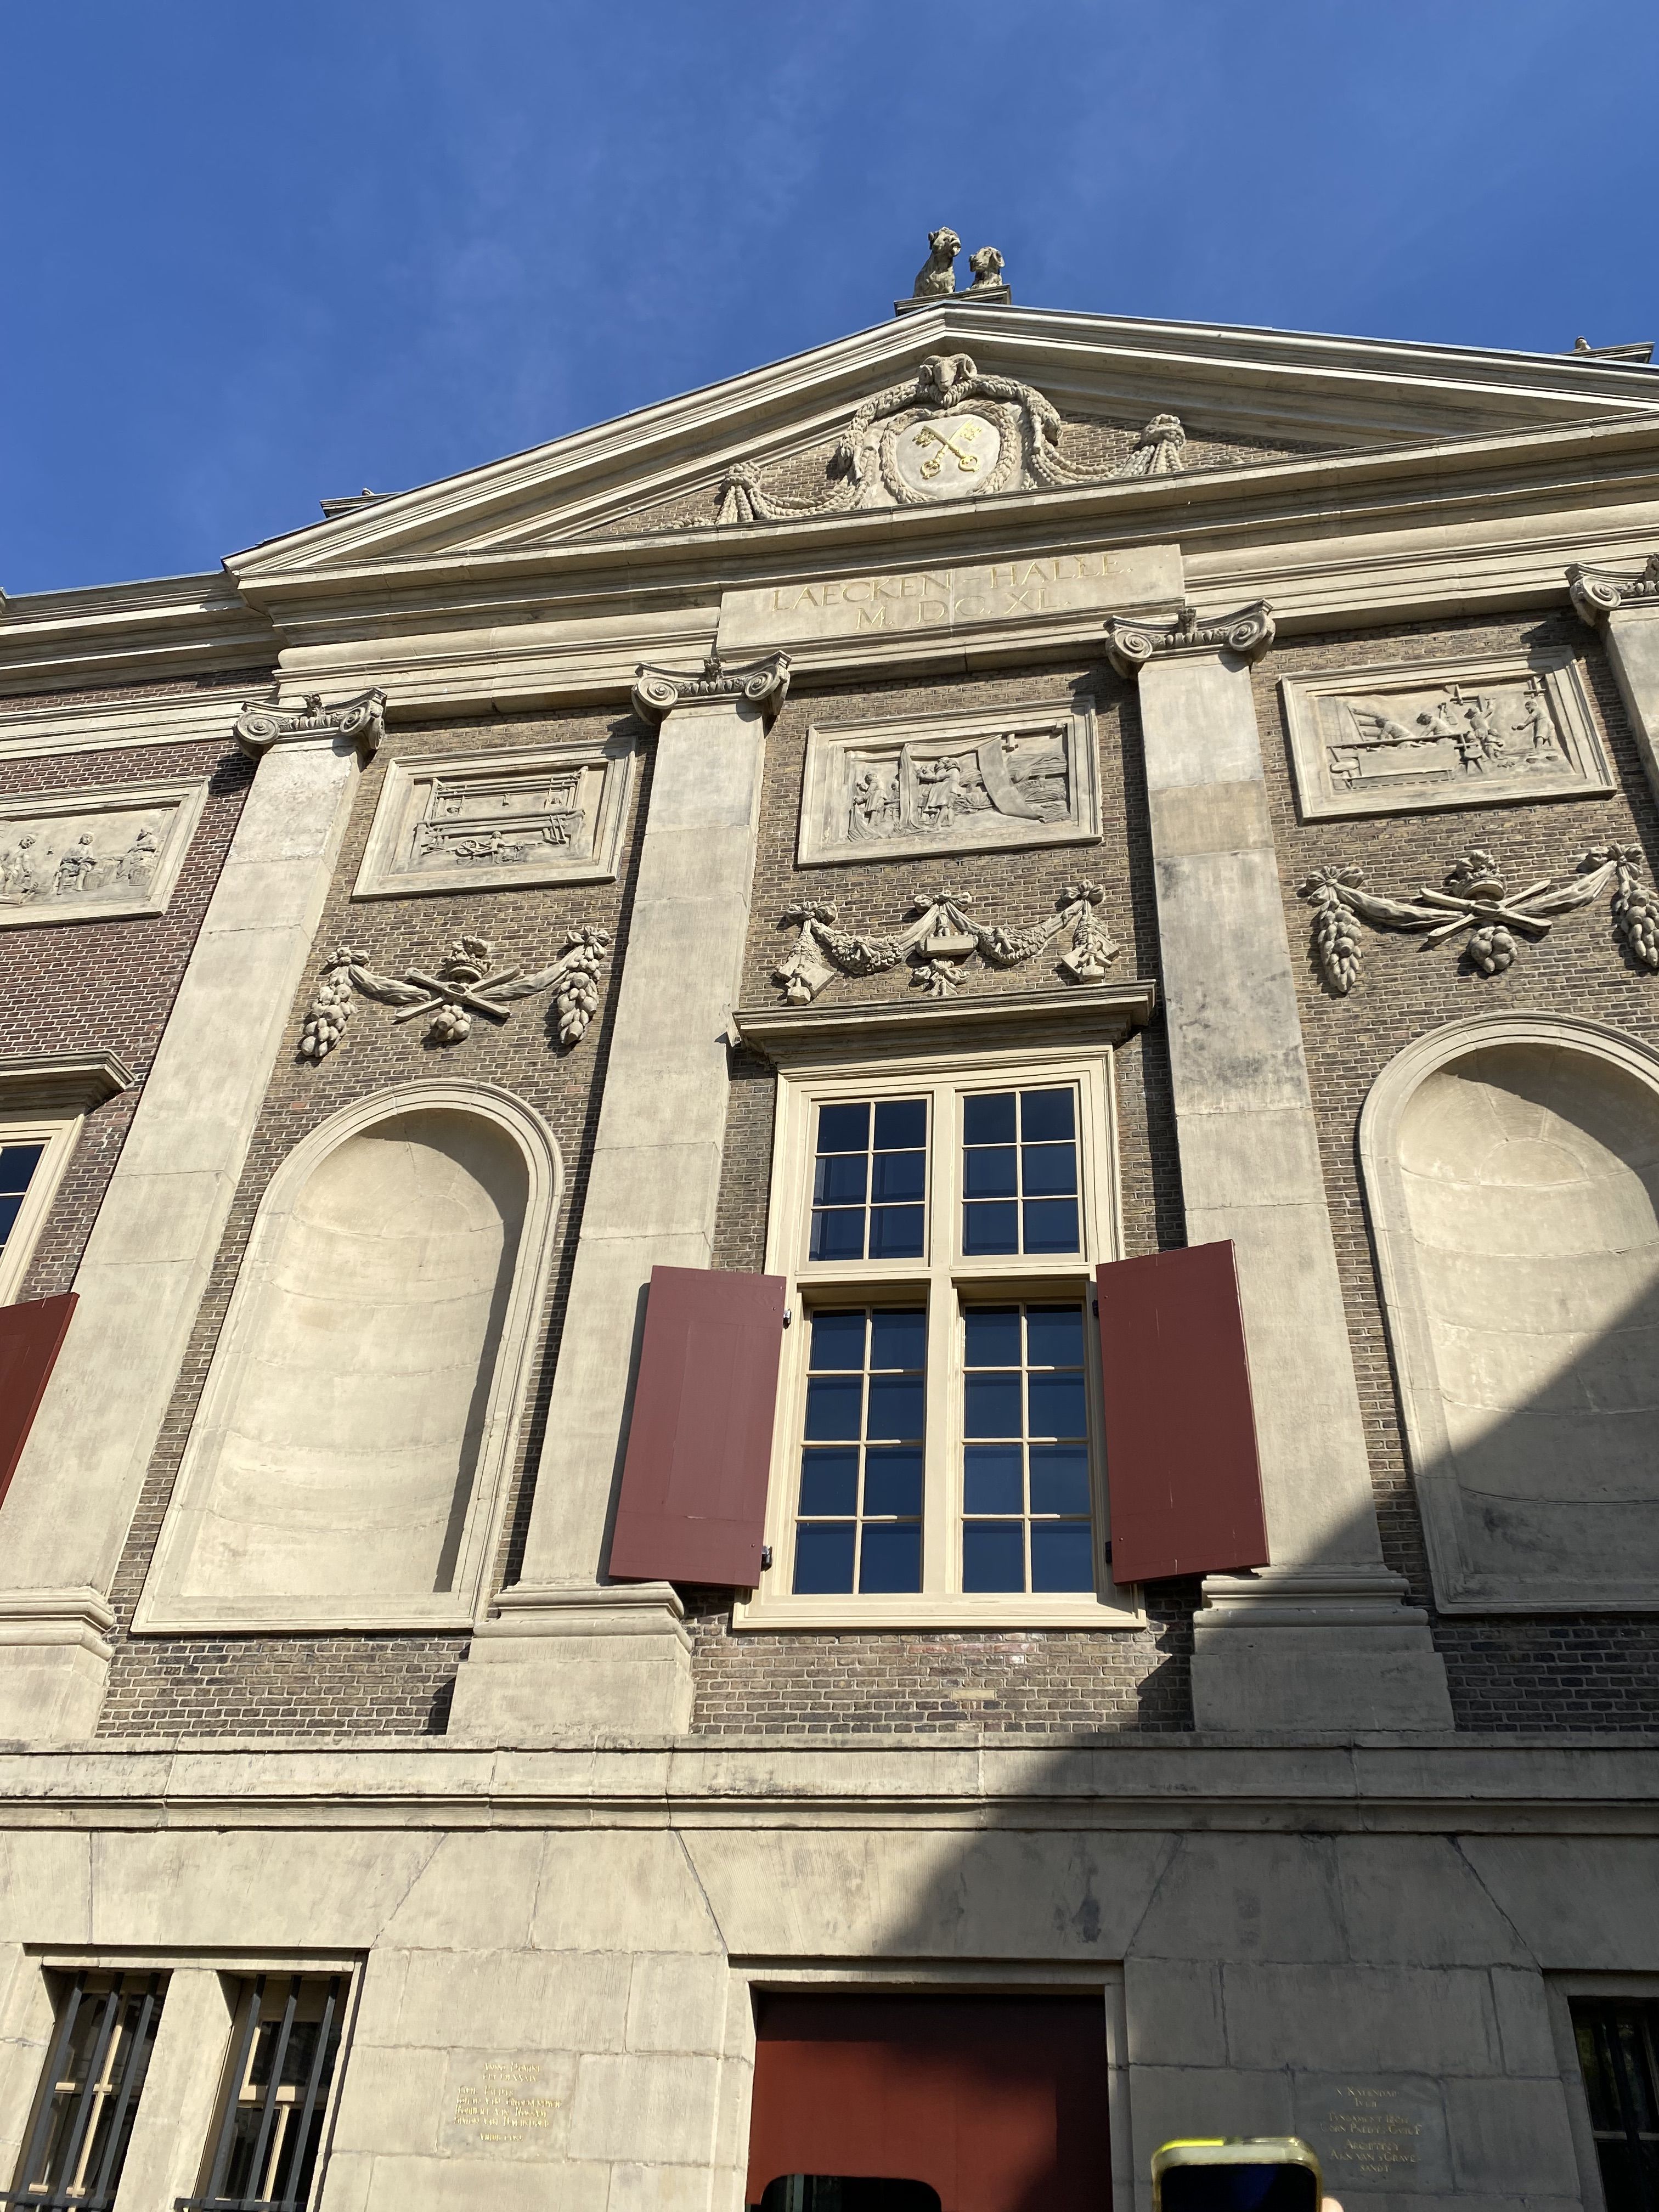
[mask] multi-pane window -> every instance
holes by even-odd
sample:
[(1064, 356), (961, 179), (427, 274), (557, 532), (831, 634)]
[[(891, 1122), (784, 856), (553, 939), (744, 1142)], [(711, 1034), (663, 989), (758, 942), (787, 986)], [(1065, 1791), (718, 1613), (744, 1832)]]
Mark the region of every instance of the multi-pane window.
[(1611, 1997), (1572, 1999), (1571, 2014), (1607, 2212), (1659, 2212), (1659, 2002)]
[(812, 1316), (795, 1538), (793, 1588), (797, 1594), (920, 1591), (921, 1586), (927, 1315), (918, 1309), (818, 1310)]
[(1072, 1304), (969, 1308), (964, 1315), (962, 1581), (965, 1592), (1087, 1591), (1095, 1587), (1083, 1308)]
[(824, 1103), (818, 1108), (810, 1255), (815, 1260), (832, 1261), (920, 1257), (924, 1249), (928, 1103), (922, 1097)]
[(968, 1256), (1075, 1254), (1081, 1251), (1075, 1094), (1071, 1085), (970, 1094), (963, 1099), (963, 1251)]
[(45, 1141), (27, 1143), (9, 1143), (0, 1145), (0, 1257), (3, 1255), (16, 1225), (31, 1184), (46, 1149)]
[(15, 2206), (33, 2205), (46, 2212), (110, 2212), (118, 2186), (162, 2008), (167, 1978), (161, 1974), (82, 1972), (66, 1978), (58, 1997), (53, 2033), (36, 2106), (11, 2190), (0, 2193), (0, 2200)]
[(911, 1059), (880, 1080), (848, 1076), (783, 1086), (767, 1267), (790, 1278), (796, 1326), (786, 1335), (778, 1474), (769, 1510), (769, 1565), (738, 1623), (880, 1620), (948, 1623), (965, 1614), (1063, 1625), (1121, 1605), (1107, 1565), (1091, 1294), (1095, 1264), (1113, 1255), (1109, 1070), (1104, 1056), (1066, 1048), (969, 1054), (948, 1070)]
[(339, 2048), (345, 1980), (343, 1976), (271, 1973), (246, 1978), (238, 1991), (230, 2058), (206, 2185), (199, 2197), (179, 2202), (179, 2212), (293, 2212), (310, 2203)]

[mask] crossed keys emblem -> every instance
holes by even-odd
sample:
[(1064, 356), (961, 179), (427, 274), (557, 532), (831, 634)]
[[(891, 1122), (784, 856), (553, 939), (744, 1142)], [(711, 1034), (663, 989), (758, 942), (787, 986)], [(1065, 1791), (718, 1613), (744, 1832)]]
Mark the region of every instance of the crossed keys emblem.
[(975, 453), (964, 449), (979, 437), (979, 426), (970, 420), (960, 425), (954, 432), (942, 431), (933, 424), (918, 425), (916, 442), (921, 448), (936, 447), (939, 449), (921, 465), (921, 475), (930, 482), (939, 477), (946, 451), (955, 459), (962, 473), (971, 474), (979, 471), (981, 459)]

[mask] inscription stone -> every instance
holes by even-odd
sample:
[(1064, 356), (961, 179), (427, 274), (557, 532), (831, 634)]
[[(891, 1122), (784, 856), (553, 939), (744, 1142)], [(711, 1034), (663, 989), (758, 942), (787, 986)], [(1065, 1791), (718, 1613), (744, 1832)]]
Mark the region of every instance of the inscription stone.
[(727, 592), (723, 597), (717, 644), (722, 654), (817, 641), (952, 634), (984, 626), (1112, 612), (1127, 606), (1177, 600), (1182, 589), (1180, 555), (1174, 547), (1152, 547), (1128, 553), (1086, 552), (1060, 554), (963, 568), (934, 568)]
[(1443, 2111), (1435, 2084), (1424, 2079), (1361, 2083), (1322, 2076), (1304, 2076), (1297, 2087), (1297, 2129), (1318, 2153), (1328, 2185), (1360, 2189), (1420, 2191), (1449, 2188), (1454, 2185)]
[(574, 2056), (564, 2053), (459, 2051), (452, 2053), (440, 2133), (442, 2148), (467, 2154), (550, 2160), (563, 2156), (575, 2063)]

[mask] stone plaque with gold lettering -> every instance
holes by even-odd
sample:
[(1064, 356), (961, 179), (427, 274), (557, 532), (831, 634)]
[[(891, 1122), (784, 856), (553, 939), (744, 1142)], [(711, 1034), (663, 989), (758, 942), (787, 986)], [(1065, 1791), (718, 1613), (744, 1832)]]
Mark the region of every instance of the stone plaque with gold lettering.
[(564, 2154), (576, 2061), (573, 2054), (528, 2050), (457, 2050), (451, 2052), (440, 2133), (441, 2148), (472, 2157), (556, 2160)]

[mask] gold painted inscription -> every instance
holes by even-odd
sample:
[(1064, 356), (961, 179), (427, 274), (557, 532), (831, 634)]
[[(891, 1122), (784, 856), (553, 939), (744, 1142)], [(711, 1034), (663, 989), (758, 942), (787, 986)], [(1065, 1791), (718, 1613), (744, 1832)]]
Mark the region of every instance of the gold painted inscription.
[(1350, 2171), (1343, 2178), (1391, 2183), (1418, 2165), (1418, 2142), (1423, 2132), (1423, 2124), (1400, 2110), (1388, 2090), (1350, 2086), (1337, 2091), (1338, 2104), (1325, 2114), (1325, 2125), (1333, 2151)]
[(517, 2143), (535, 2139), (535, 2131), (550, 2130), (563, 2100), (528, 2093), (542, 2081), (542, 2068), (534, 2061), (501, 2060), (484, 2063), (480, 2083), (462, 2086), (457, 2093), (453, 2118), (454, 2125), (477, 2132), (483, 2142)]

